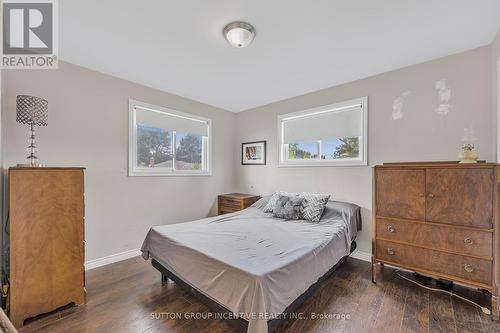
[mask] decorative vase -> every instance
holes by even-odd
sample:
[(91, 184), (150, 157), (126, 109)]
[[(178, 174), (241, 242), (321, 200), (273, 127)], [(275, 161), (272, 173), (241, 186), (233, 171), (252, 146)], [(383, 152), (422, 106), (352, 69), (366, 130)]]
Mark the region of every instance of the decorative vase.
[(468, 143), (462, 145), (462, 151), (458, 156), (460, 160), (459, 164), (460, 163), (477, 163), (478, 155), (476, 151), (474, 149), (474, 144)]

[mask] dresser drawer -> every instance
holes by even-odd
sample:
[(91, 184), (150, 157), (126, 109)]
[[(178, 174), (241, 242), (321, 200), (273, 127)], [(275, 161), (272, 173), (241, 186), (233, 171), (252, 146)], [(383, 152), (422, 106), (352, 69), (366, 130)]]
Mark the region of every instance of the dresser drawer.
[(222, 197), (223, 198), (219, 198), (219, 203), (221, 206), (228, 207), (233, 207), (239, 209), (241, 209), (242, 204), (242, 200), (230, 198)]
[(487, 285), (491, 285), (492, 269), (492, 262), (488, 260), (474, 258), (458, 255), (406, 245), (386, 241), (378, 240), (376, 247), (376, 255), (378, 259), (410, 268), (418, 271), (419, 268), (425, 270), (459, 278), (463, 280), (470, 281)]
[(219, 210), (226, 212), (233, 212), (238, 211), (242, 209), (241, 205), (234, 205), (220, 204), (219, 206)]
[(405, 221), (400, 221), (391, 219), (377, 218), (376, 223), (376, 237), (401, 242), (409, 243), (426, 247), (433, 249), (453, 252), (485, 258), (492, 258), (493, 254), (493, 235), (491, 232), (431, 224)]
[(219, 209), (219, 214), (223, 214), (232, 213), (242, 210), (239, 208), (231, 207), (221, 206)]

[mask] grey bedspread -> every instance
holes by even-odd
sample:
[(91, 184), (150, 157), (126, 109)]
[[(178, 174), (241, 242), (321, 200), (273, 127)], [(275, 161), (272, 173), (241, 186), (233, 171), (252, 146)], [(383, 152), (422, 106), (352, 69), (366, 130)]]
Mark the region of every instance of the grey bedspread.
[[(152, 257), (199, 291), (221, 304), (238, 316), (249, 321), (248, 332), (267, 333), (267, 321), (279, 315), (299, 296), (304, 292), (343, 257), (349, 254), (351, 240), (356, 236), (358, 220), (347, 215), (326, 212), (319, 223), (313, 223), (301, 220), (297, 221), (289, 221), (273, 218), (271, 214), (264, 213), (257, 206), (248, 208), (240, 212), (191, 222), (151, 227), (141, 249), (145, 259)], [(354, 215), (359, 213), (359, 209), (352, 211)]]

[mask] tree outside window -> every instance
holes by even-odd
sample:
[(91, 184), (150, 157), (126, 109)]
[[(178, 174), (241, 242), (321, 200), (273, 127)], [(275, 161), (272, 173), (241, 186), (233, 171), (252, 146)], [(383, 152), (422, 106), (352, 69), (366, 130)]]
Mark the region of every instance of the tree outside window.
[(176, 148), (176, 157), (175, 168), (178, 170), (198, 170), (202, 168), (203, 142), (203, 137), (199, 135), (188, 134), (184, 133), (177, 133), (176, 136), (177, 147)]
[(339, 140), (343, 143), (335, 147), (334, 158), (338, 159), (339, 158), (355, 158), (359, 156), (359, 138), (344, 138)]
[(142, 167), (172, 167), (172, 149), (171, 145), (172, 139), (172, 131), (158, 128), (150, 127), (138, 124), (137, 127), (137, 166)]

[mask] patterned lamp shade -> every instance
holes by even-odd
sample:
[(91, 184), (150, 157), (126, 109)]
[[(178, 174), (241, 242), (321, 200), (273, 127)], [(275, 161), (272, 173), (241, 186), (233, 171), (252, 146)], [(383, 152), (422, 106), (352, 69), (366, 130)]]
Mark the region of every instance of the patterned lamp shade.
[(26, 95), (18, 95), (16, 101), (16, 122), (24, 124), (42, 126), (48, 126), (48, 101), (42, 98)]

